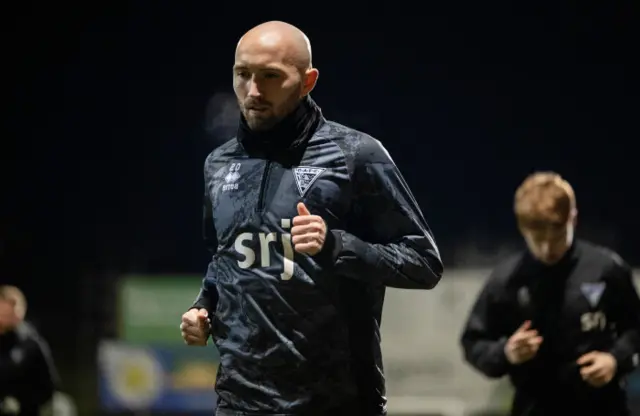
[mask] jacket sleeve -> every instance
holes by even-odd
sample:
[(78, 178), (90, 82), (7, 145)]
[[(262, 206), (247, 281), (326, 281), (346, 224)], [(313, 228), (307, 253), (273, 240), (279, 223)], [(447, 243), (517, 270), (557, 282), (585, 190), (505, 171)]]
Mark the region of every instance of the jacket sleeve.
[(461, 342), (466, 361), (486, 376), (492, 378), (499, 378), (509, 373), (510, 365), (504, 352), (507, 337), (500, 327), (501, 318), (497, 309), (497, 303), (502, 287), (493, 273), (480, 293), (470, 312), (468, 319), (462, 333)]
[(439, 281), (443, 272), (443, 267), (434, 238), (417, 203), (399, 171), (387, 152), (378, 141), (372, 139), (360, 148), (354, 162), (352, 181), (353, 201), (348, 230), (333, 229), (328, 232), (324, 247), (320, 255), (334, 267), (337, 274), (369, 283), (376, 283), (391, 287), (411, 289), (432, 289)]
[(609, 352), (616, 358), (618, 369), (618, 374), (623, 376), (633, 371), (638, 365), (638, 355), (640, 352), (640, 300), (633, 282), (631, 269), (625, 264), (619, 264), (616, 268), (611, 277), (608, 284), (613, 285), (616, 301), (614, 310), (616, 326), (618, 337), (613, 347)]
[[(202, 285), (200, 291), (191, 308), (195, 308), (199, 309), (204, 308), (211, 314), (215, 311), (218, 298), (218, 294), (216, 286), (216, 279), (213, 258), (208, 265), (206, 274), (202, 281)], [(203, 236), (205, 245), (212, 257), (216, 255), (218, 245), (212, 210), (211, 199), (207, 188), (205, 185), (205, 192), (203, 202)]]

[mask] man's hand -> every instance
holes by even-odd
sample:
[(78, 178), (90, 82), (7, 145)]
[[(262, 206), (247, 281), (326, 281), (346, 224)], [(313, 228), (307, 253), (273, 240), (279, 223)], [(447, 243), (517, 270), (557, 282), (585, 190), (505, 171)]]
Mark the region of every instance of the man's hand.
[(597, 351), (593, 351), (583, 355), (577, 360), (577, 364), (581, 367), (580, 373), (584, 381), (594, 387), (601, 387), (609, 383), (615, 375), (617, 370), (617, 360), (609, 353)]
[(320, 252), (323, 248), (327, 231), (326, 225), (323, 219), (316, 215), (312, 215), (306, 207), (301, 201), (297, 206), (298, 215), (293, 220), (293, 227), (291, 231), (292, 238), (292, 242), (296, 251), (305, 254), (314, 255)]
[(505, 345), (504, 352), (509, 362), (515, 365), (521, 364), (532, 359), (536, 355), (543, 339), (536, 330), (530, 329), (531, 325), (531, 321), (525, 321), (517, 331), (510, 337)]
[(183, 314), (182, 318), (182, 322), (180, 326), (182, 336), (186, 344), (193, 346), (205, 346), (209, 337), (210, 325), (210, 320), (206, 309), (192, 309)]

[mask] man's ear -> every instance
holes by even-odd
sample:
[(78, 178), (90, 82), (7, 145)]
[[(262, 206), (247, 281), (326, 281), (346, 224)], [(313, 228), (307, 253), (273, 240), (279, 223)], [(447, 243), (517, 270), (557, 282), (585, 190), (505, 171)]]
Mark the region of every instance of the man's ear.
[(319, 70), (315, 68), (311, 68), (306, 70), (303, 76), (303, 83), (302, 90), (301, 94), (303, 97), (309, 94), (314, 88), (317, 82), (319, 75)]

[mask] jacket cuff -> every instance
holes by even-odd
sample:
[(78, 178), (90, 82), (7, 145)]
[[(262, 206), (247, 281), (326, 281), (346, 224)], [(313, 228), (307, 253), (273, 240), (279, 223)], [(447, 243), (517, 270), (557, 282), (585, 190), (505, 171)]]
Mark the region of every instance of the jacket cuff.
[(630, 354), (623, 348), (614, 348), (608, 352), (613, 356), (616, 361), (616, 371), (619, 375), (623, 375), (627, 374), (632, 371), (638, 366), (639, 362), (639, 358), (637, 353)]
[(508, 373), (512, 365), (509, 361), (506, 354), (505, 347), (507, 342), (507, 338), (499, 340), (496, 348), (499, 348), (497, 359), (497, 364), (504, 373)]
[(202, 288), (198, 296), (192, 305), (189, 309), (206, 309), (210, 315), (214, 312), (217, 301), (217, 291), (212, 291)]
[(334, 267), (342, 250), (342, 240), (340, 232), (336, 230), (328, 230), (322, 250), (313, 257), (319, 265), (323, 267)]

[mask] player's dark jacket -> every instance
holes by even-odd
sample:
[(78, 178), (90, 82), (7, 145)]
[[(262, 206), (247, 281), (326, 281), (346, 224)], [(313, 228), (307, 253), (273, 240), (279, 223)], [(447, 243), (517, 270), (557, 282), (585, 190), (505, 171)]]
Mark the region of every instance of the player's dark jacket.
[(0, 415), (16, 415), (11, 412), (3, 413), (4, 409), (10, 410), (12, 404), (19, 403), (20, 409), (19, 415), (23, 416), (32, 415), (39, 415), (39, 408), (50, 401), (59, 381), (48, 346), (31, 325), (24, 322), (14, 330), (0, 335)]
[[(341, 414), (376, 416), (385, 413), (386, 403), (379, 330), (385, 287), (431, 289), (439, 282), (443, 269), (437, 247), (419, 207), (390, 156), (378, 141), (365, 134), (324, 119), (319, 108), (308, 97), (293, 114), (268, 133), (254, 134), (242, 121), (236, 138), (219, 147), (207, 157), (205, 164), (205, 237), (214, 254), (195, 306), (208, 308), (212, 315), (212, 335), (221, 357), (216, 386), (221, 408), (264, 414)], [(290, 235), (292, 219), (297, 215), (296, 204), (303, 201), (312, 214), (322, 216), (330, 230), (322, 251), (314, 257), (294, 253)]]
[[(514, 256), (496, 268), (473, 307), (461, 340), (467, 361), (488, 377), (497, 378), (508, 374), (516, 390), (513, 409), (515, 415), (539, 415), (572, 414), (605, 416), (626, 414), (626, 399), (624, 389), (624, 377), (636, 367), (640, 350), (640, 301), (632, 282), (631, 270), (615, 252), (578, 239), (558, 264), (546, 266), (537, 261), (527, 252)], [(582, 381), (576, 361), (580, 356), (593, 350), (610, 352), (618, 361), (618, 370), (615, 380), (601, 388), (595, 388)], [(504, 353), (504, 346), (508, 337), (514, 333), (525, 320), (531, 320), (533, 328), (538, 330), (543, 337), (543, 342), (535, 358), (518, 366), (509, 364)]]

